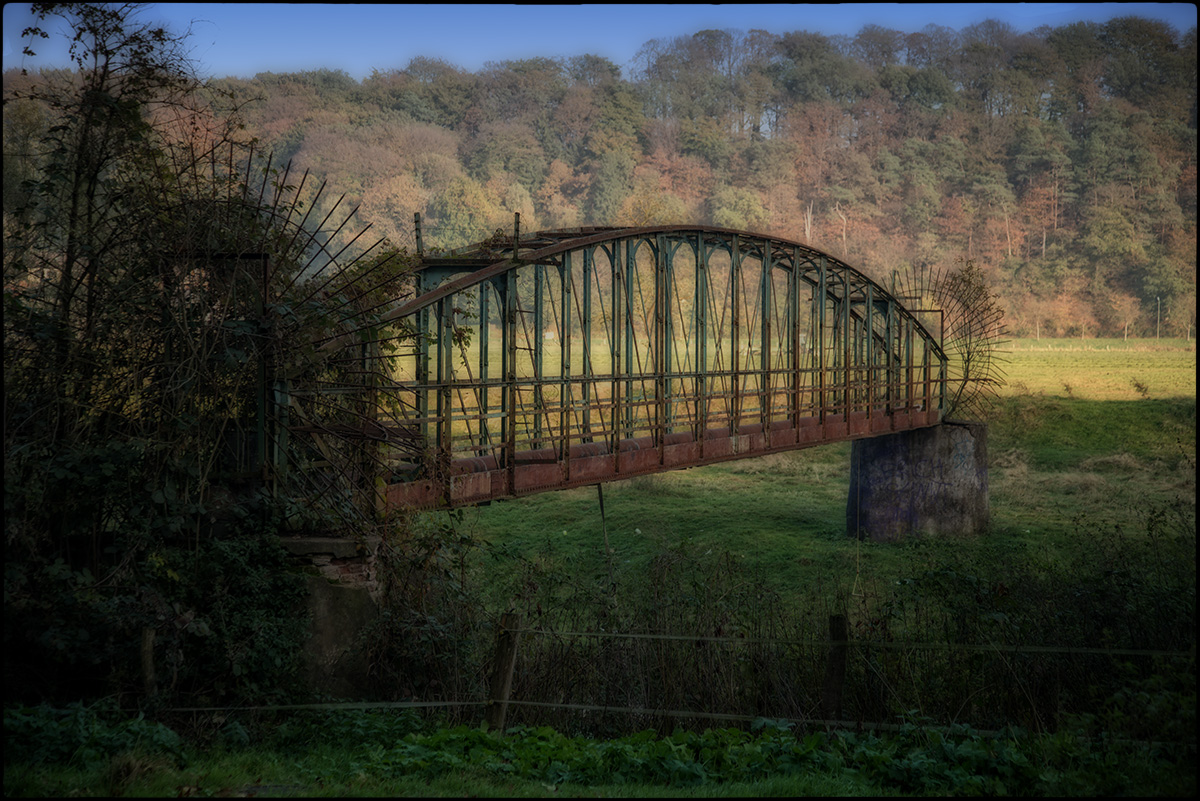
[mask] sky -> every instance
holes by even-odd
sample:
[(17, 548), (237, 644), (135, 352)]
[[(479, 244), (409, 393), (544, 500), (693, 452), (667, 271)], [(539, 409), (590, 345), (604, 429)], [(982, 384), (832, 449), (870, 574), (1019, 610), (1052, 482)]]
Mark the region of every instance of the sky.
[[(375, 70), (402, 69), (415, 56), (438, 58), (475, 73), (489, 63), (540, 56), (554, 58), (592, 54), (609, 58), (629, 75), (639, 48), (651, 39), (669, 39), (706, 29), (763, 30), (778, 34), (799, 30), (834, 35), (852, 35), (869, 23), (910, 33), (932, 23), (957, 30), (987, 19), (999, 19), (1021, 31), (1085, 20), (1101, 23), (1115, 17), (1134, 15), (1164, 20), (1181, 33), (1196, 25), (1197, 7), (1190, 3), (1045, 3), (619, 4), (547, 5), (493, 4), (150, 3), (138, 19), (163, 24), (176, 33), (192, 30), (187, 42), (200, 74), (206, 77), (251, 77), (260, 72), (286, 72), (324, 68), (342, 70), (359, 81)], [(3, 69), (66, 65), (66, 45), (62, 36), (36, 42), (37, 59), (23, 57), (21, 31), (33, 22), (28, 3), (3, 4)]]

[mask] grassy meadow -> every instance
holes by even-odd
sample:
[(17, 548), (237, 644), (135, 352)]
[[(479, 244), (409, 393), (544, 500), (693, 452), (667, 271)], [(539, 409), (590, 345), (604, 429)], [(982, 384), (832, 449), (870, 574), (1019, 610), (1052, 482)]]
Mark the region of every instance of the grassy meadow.
[(1039, 340), (1017, 340), (1007, 343), (1001, 356), (1007, 375), (1006, 396), (1027, 393), (1102, 401), (1179, 398), (1194, 398), (1196, 391), (1196, 345), (1195, 340), (1043, 339)]
[[(1081, 529), (1132, 529), (1143, 523), (1150, 503), (1194, 496), (1196, 353), (1194, 341), (1039, 340), (1009, 342), (1003, 355), (1008, 380), (989, 421), (992, 533), (978, 540), (891, 545), (853, 542), (844, 535), (850, 445), (845, 443), (610, 483), (603, 488), (604, 516), (596, 487), (549, 493), (465, 510), (464, 525), (471, 534), (509, 554), (520, 554), (551, 570), (559, 567), (598, 578), (608, 574), (603, 542), (607, 532), (616, 567), (635, 573), (659, 552), (683, 545), (702, 554), (710, 550), (732, 553), (772, 588), (797, 599), (831, 601), (872, 582), (889, 581), (915, 567), (923, 555), (946, 549), (983, 558), (997, 551), (1041, 557), (1086, 547)], [(521, 562), (489, 559), (485, 579), (497, 608), (508, 606), (519, 593)]]

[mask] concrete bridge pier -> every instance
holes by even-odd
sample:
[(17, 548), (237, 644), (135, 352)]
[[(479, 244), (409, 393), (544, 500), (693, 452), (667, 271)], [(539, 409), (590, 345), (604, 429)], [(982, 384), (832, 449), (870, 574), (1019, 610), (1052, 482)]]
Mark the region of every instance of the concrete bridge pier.
[(850, 485), (847, 504), (847, 535), (864, 539), (888, 542), (929, 535), (972, 536), (986, 532), (989, 520), (987, 424), (961, 421), (944, 421), (941, 425), (853, 441)]
[(380, 546), (378, 539), (361, 542), (346, 538), (306, 537), (282, 537), (279, 542), (291, 555), (295, 567), (305, 575), (308, 597), (306, 610), (311, 622), (303, 657), (303, 673), (305, 684), (314, 692), (339, 698), (359, 698), (369, 691), (368, 666), (362, 640), (364, 632), (378, 617), (376, 569), (376, 554)]

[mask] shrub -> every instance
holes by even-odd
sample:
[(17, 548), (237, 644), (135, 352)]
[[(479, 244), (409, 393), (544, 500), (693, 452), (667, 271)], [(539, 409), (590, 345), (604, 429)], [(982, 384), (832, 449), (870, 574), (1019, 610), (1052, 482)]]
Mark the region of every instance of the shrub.
[(108, 763), (112, 757), (125, 752), (165, 755), (177, 761), (183, 760), (183, 743), (179, 736), (165, 725), (147, 720), (141, 715), (130, 719), (109, 703), (86, 704), (74, 703), (59, 708), (44, 704), (31, 707), (6, 707), (4, 713), (5, 746), (4, 751), (5, 764), (16, 763), (53, 764), (92, 768)]

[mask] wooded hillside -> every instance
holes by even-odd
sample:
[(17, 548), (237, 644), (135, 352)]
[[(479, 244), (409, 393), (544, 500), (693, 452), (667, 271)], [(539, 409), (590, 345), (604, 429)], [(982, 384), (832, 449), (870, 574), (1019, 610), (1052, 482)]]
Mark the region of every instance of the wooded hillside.
[[(1160, 22), (1126, 16), (1106, 24), (1080, 23), (1022, 33), (993, 19), (959, 31), (931, 24), (913, 35), (868, 24), (854, 38), (795, 32), (703, 30), (690, 36), (646, 42), (627, 77), (609, 60), (593, 55), (497, 62), (474, 74), (439, 60), (417, 57), (401, 68), (378, 70), (361, 83), (340, 71), (319, 70), (216, 80), (243, 102), (248, 127), (279, 166), (291, 159), (293, 183), (304, 170), (359, 208), (358, 221), (400, 246), (412, 248), (412, 215), (422, 213), (429, 243), (449, 249), (483, 238), (521, 214), (523, 229), (687, 222), (747, 229), (800, 240), (844, 258), (885, 283), (892, 270), (976, 261), (1005, 303), (1009, 330), (1016, 335), (1184, 336), (1195, 327), (1196, 243), (1196, 30), (1181, 33)], [(28, 165), (10, 157), (43, 123), (31, 109), (5, 109), (5, 203)], [(5, 85), (36, 79), (8, 73)]]

